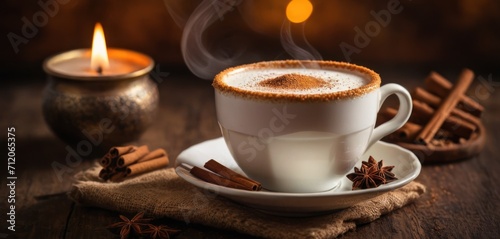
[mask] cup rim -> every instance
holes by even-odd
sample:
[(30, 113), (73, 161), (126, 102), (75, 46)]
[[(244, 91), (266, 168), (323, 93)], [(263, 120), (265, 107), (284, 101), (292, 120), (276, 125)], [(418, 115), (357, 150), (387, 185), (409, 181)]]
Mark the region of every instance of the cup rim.
[[(295, 102), (318, 101), (330, 101), (340, 99), (347, 99), (359, 97), (380, 88), (381, 80), (380, 75), (368, 68), (350, 63), (344, 62), (317, 60), (280, 60), (276, 61), (265, 61), (254, 63), (241, 65), (229, 68), (222, 71), (215, 76), (212, 86), (219, 92), (246, 98), (258, 99), (276, 101), (290, 101)], [(269, 92), (261, 92), (248, 90), (229, 85), (224, 82), (224, 78), (230, 73), (240, 71), (247, 69), (262, 68), (267, 69), (276, 67), (283, 68), (316, 68), (360, 73), (368, 78), (369, 82), (360, 87), (346, 90), (328, 93), (306, 94), (281, 93)]]

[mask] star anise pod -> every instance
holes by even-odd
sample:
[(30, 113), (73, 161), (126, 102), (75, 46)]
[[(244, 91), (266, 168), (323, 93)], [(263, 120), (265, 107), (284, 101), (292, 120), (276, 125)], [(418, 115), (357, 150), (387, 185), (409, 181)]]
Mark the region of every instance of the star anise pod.
[(147, 223), (152, 219), (149, 219), (143, 218), (144, 214), (144, 212), (139, 212), (139, 213), (135, 215), (132, 219), (128, 219), (128, 218), (122, 215), (119, 216), (122, 221), (109, 225), (108, 228), (121, 228), (120, 231), (120, 239), (124, 239), (128, 238), (132, 230), (136, 235), (142, 234), (142, 228), (140, 227), (147, 225)]
[(381, 160), (378, 164), (378, 168), (379, 168), (378, 172), (379, 176), (383, 176), (386, 182), (386, 183), (391, 182), (398, 179), (395, 176), (395, 174), (391, 172), (394, 167), (395, 166), (383, 166), (383, 160)]
[(151, 224), (147, 224), (148, 228), (143, 231), (143, 234), (149, 234), (149, 238), (154, 239), (169, 239), (170, 237), (170, 233), (175, 233), (179, 231), (163, 225), (156, 226)]
[(362, 166), (360, 167), (367, 167), (369, 168), (373, 166), (377, 166), (378, 167), (377, 169), (381, 168), (378, 166), (380, 165), (378, 165), (376, 160), (371, 156), (370, 155), (368, 161), (362, 161)]
[(371, 155), (367, 161), (362, 161), (361, 168), (359, 169), (355, 167), (354, 169), (354, 173), (348, 174), (347, 176), (353, 183), (352, 189), (361, 189), (372, 188), (380, 186), (381, 184), (385, 184), (392, 181), (397, 180), (394, 173), (391, 172), (394, 166), (383, 166), (383, 160), (377, 162)]
[(347, 175), (348, 178), (352, 181), (353, 181), (352, 189), (361, 189), (374, 188), (379, 186), (380, 185), (385, 183), (385, 179), (378, 174), (378, 167), (377, 165), (373, 165), (370, 167), (365, 166), (367, 165), (362, 165), (360, 170), (356, 166), (354, 169), (354, 173), (351, 173)]

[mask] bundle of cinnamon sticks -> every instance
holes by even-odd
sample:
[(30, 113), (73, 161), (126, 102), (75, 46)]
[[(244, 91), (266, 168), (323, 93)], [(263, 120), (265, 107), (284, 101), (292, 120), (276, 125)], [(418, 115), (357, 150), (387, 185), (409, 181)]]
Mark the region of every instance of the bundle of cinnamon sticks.
[[(418, 87), (414, 89), (412, 93), (413, 103), (413, 110), (409, 120), (404, 126), (392, 134), (386, 137), (389, 141), (394, 141), (428, 145), (440, 146), (452, 143), (459, 143), (470, 138), (477, 129), (480, 122), (480, 117), (485, 108), (465, 94), (474, 77), (474, 73), (468, 69), (463, 69), (455, 85), (439, 74), (435, 72), (431, 72), (424, 82), (424, 87)], [(396, 115), (397, 110), (389, 107), (379, 111), (379, 117), (382, 122), (390, 119)]]
[(130, 146), (112, 147), (99, 161), (100, 165), (103, 167), (99, 173), (99, 177), (106, 181), (106, 180), (115, 181), (121, 181), (129, 177), (152, 171), (158, 169), (167, 167), (169, 163), (169, 159), (165, 150), (160, 148), (153, 151), (149, 151), (148, 145), (138, 146), (128, 145)]

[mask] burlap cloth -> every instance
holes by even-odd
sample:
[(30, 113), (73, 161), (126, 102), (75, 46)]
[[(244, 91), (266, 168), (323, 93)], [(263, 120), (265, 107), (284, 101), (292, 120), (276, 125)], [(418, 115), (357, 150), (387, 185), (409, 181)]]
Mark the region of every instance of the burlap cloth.
[(156, 217), (167, 217), (190, 223), (196, 223), (214, 227), (232, 230), (260, 237), (277, 238), (332, 238), (354, 229), (357, 225), (370, 222), (385, 214), (402, 207), (414, 201), (426, 190), (421, 183), (413, 182), (403, 187), (358, 204), (350, 208), (327, 215), (303, 218), (289, 218), (268, 215), (247, 207), (239, 205), (222, 197), (199, 190), (179, 177), (172, 168), (155, 171), (118, 183), (103, 182), (98, 177), (99, 167), (95, 167), (76, 175), (77, 180), (69, 194), (70, 198), (79, 203), (88, 206), (93, 206), (131, 214), (143, 211), (149, 216)]

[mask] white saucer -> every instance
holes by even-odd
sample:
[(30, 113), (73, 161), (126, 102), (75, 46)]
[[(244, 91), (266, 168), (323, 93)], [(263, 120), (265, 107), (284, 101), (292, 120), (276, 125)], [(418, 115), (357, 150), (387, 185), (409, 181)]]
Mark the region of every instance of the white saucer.
[[(232, 157), (222, 137), (200, 143), (190, 147), (182, 152), (178, 157), (176, 161), (176, 173), (183, 179), (201, 189), (210, 191), (239, 203), (271, 214), (287, 216), (307, 216), (327, 213), (333, 211), (349, 207), (362, 201), (403, 186), (415, 179), (419, 175), (421, 168), (421, 164), (415, 155), (409, 151), (396, 145), (378, 141), (363, 155), (362, 160), (368, 160), (369, 155), (372, 155), (377, 161), (384, 160), (384, 165), (395, 165), (393, 170), (398, 180), (380, 186), (376, 188), (351, 191), (352, 182), (345, 177), (342, 181), (340, 187), (329, 191), (313, 193), (289, 193), (266, 191), (247, 191), (220, 186), (205, 182), (191, 175), (188, 170), (181, 166), (182, 163), (195, 166), (202, 167), (207, 160), (214, 159), (235, 171), (242, 173)], [(360, 167), (360, 161), (355, 166)]]

